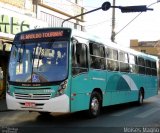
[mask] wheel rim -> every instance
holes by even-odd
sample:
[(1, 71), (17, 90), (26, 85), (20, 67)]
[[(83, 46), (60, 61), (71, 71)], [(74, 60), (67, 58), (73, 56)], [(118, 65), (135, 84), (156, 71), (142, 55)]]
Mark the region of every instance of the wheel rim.
[(91, 110), (94, 115), (96, 115), (98, 113), (99, 109), (99, 102), (97, 98), (95, 97), (94, 97), (91, 102)]

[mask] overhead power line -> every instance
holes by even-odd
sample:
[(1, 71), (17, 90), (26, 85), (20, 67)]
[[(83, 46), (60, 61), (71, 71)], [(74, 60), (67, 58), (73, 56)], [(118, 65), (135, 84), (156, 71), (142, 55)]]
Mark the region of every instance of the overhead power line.
[(102, 24), (110, 21), (111, 20), (104, 20), (106, 21), (102, 21), (94, 24), (84, 26), (87, 27), (92, 27), (96, 25)]
[[(116, 36), (121, 32), (130, 24), (138, 17), (144, 12), (141, 12), (137, 15), (131, 20), (122, 28), (114, 35)], [(148, 6), (146, 7), (149, 7), (153, 5), (158, 3), (159, 1), (160, 3), (160, 0), (157, 0), (157, 2), (152, 3)]]

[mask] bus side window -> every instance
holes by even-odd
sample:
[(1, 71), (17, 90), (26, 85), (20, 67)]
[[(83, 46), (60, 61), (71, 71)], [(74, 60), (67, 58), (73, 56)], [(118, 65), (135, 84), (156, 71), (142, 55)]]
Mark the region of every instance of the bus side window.
[(86, 72), (88, 71), (88, 67), (87, 54), (87, 47), (86, 45), (81, 43), (76, 43), (78, 44), (74, 44), (72, 47), (72, 74), (75, 75), (80, 74), (78, 73)]
[(141, 74), (146, 74), (145, 69), (145, 61), (142, 57), (138, 57), (139, 72)]
[(156, 62), (154, 61), (151, 62), (152, 72), (151, 71), (152, 75), (153, 76), (157, 76), (157, 71)]
[(79, 43), (79, 44), (76, 45), (76, 56), (78, 65), (83, 68), (87, 68), (87, 46), (84, 44)]
[(94, 69), (100, 69), (104, 70), (105, 68), (105, 63), (106, 65), (105, 60), (105, 49), (103, 45), (94, 43), (90, 43), (89, 45), (90, 51), (90, 67)]
[(129, 64), (128, 60), (129, 62), (128, 55), (128, 54), (124, 52), (120, 51), (122, 52), (119, 52), (119, 56), (120, 66), (120, 71), (123, 72), (129, 72), (129, 65), (128, 62)]
[(133, 73), (138, 73), (138, 68), (136, 64), (137, 64), (137, 59), (135, 55), (129, 54), (129, 62), (130, 66), (129, 64), (130, 68), (130, 72)]
[(76, 53), (76, 45), (74, 44), (72, 44), (72, 67), (76, 67), (77, 66)]
[(146, 73), (147, 75), (151, 75), (151, 70), (152, 72), (151, 67), (151, 61), (150, 60), (146, 60)]
[(110, 48), (107, 48), (106, 51), (106, 56), (107, 60), (106, 67), (107, 65), (107, 70), (114, 71), (119, 71), (119, 65), (117, 59), (118, 61), (118, 51)]

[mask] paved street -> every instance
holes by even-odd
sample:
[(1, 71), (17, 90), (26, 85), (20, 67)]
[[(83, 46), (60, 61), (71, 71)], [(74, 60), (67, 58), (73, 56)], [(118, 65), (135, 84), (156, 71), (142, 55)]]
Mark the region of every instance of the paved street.
[(99, 117), (94, 119), (87, 119), (83, 113), (78, 113), (63, 115), (57, 115), (53, 114), (49, 116), (43, 116), (36, 112), (32, 112), (30, 113), (27, 111), (14, 111), (0, 112), (0, 124), (2, 128), (2, 132), (9, 131), (13, 131), (17, 133), (30, 132), (50, 132), (53, 130), (59, 132), (59, 131), (63, 132), (67, 132), (72, 129), (72, 132), (83, 132), (81, 131), (88, 132), (113, 132), (117, 131), (122, 132), (146, 132), (150, 130), (154, 131), (155, 132), (160, 132), (158, 128), (159, 126), (160, 128), (160, 118), (159, 114), (160, 110), (160, 95), (156, 96), (146, 100), (145, 101), (143, 106), (138, 106), (132, 103), (133, 104), (126, 104), (107, 107), (103, 108), (102, 113)]

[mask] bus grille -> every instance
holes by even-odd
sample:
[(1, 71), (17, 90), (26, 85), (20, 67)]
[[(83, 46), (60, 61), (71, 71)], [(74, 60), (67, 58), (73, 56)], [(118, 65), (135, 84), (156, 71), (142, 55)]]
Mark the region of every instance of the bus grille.
[(29, 100), (49, 100), (51, 98), (51, 94), (24, 94), (16, 93), (14, 94), (16, 99), (20, 99)]

